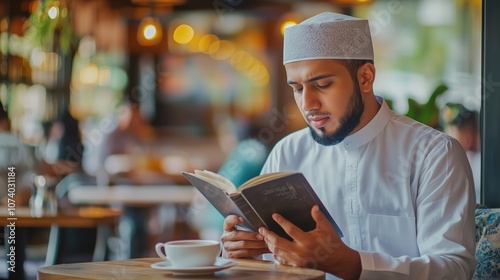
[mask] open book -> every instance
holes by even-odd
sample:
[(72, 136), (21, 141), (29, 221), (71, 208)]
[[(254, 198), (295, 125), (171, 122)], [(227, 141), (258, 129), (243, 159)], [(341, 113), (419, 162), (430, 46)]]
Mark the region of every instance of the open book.
[(219, 174), (208, 171), (195, 170), (195, 173), (181, 172), (224, 217), (233, 214), (243, 218), (245, 222), (241, 225), (245, 230), (256, 231), (262, 226), (266, 227), (278, 235), (291, 240), (288, 235), (272, 218), (272, 213), (278, 213), (304, 231), (315, 230), (316, 224), (310, 213), (312, 206), (318, 205), (323, 214), (327, 217), (341, 238), (343, 236), (341, 231), (316, 194), (302, 173), (292, 172), (280, 172), (260, 175), (249, 180), (238, 188), (230, 181)]

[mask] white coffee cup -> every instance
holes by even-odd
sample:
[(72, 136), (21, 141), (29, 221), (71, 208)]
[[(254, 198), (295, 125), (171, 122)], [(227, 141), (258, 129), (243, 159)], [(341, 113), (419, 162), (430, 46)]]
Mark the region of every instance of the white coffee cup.
[(158, 255), (163, 259), (171, 263), (175, 267), (193, 267), (212, 266), (221, 252), (220, 242), (213, 240), (179, 240), (177, 241), (172, 241), (164, 243), (158, 243), (155, 245), (155, 249)]

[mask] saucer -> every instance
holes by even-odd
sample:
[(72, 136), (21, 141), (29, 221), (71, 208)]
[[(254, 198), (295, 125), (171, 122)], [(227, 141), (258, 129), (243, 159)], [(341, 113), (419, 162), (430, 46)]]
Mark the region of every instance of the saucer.
[(151, 265), (152, 268), (170, 271), (176, 275), (199, 275), (210, 274), (214, 272), (226, 269), (236, 265), (237, 263), (233, 261), (222, 258), (217, 258), (213, 266), (193, 267), (176, 267), (171, 264), (167, 261), (163, 261), (155, 263)]

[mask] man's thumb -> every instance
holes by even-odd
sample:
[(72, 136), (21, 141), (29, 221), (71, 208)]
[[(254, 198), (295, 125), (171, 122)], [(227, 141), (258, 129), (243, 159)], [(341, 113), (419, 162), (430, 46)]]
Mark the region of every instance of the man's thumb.
[(323, 213), (322, 213), (317, 205), (314, 205), (311, 210), (311, 214), (313, 218), (316, 223), (316, 227), (324, 226), (325, 225), (329, 225), (329, 222)]

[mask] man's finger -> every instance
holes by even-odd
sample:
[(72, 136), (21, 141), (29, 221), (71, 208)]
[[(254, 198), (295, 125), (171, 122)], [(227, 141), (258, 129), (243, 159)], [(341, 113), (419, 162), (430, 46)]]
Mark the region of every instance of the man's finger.
[(293, 240), (300, 240), (307, 237), (303, 231), (292, 223), (279, 214), (273, 214), (272, 216), (273, 218), (283, 229)]
[(268, 248), (267, 244), (263, 241), (258, 241), (240, 240), (242, 241), (226, 242), (224, 244), (224, 249), (227, 251), (233, 251), (245, 249), (268, 249)]
[(225, 232), (221, 237), (221, 241), (225, 242), (228, 241), (237, 241), (241, 240), (256, 241), (263, 241), (264, 237), (260, 234), (259, 233), (243, 231), (233, 230), (234, 231)]
[(312, 207), (311, 211), (311, 215), (314, 220), (316, 223), (316, 228), (323, 228), (328, 227), (328, 230), (334, 229), (330, 222), (322, 212), (317, 205), (316, 205)]
[(223, 228), (224, 231), (232, 231), (236, 230), (235, 226), (238, 224), (244, 223), (242, 218), (235, 215), (229, 215), (225, 218)]
[(258, 231), (264, 238), (264, 241), (269, 244), (274, 244), (278, 242), (278, 238), (279, 239), (281, 238), (273, 232), (268, 229), (264, 227), (260, 227)]
[(264, 236), (264, 240), (266, 243), (270, 251), (278, 255), (286, 253), (290, 250), (292, 242), (277, 235), (273, 232), (264, 227), (261, 227), (258, 232)]
[(260, 248), (262, 249), (244, 249), (232, 251), (226, 251), (227, 257), (230, 258), (251, 258), (255, 256), (267, 253), (270, 253), (269, 249), (265, 248)]

